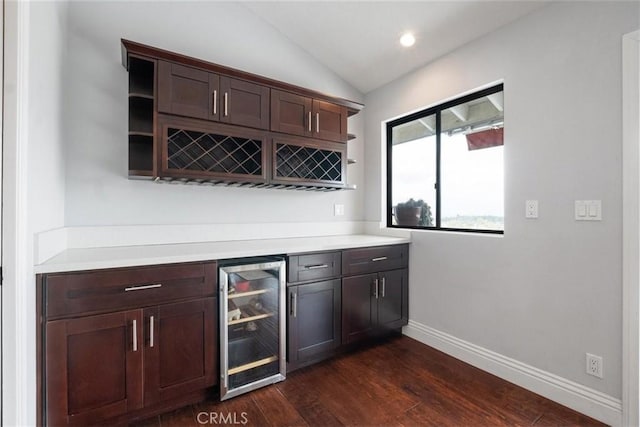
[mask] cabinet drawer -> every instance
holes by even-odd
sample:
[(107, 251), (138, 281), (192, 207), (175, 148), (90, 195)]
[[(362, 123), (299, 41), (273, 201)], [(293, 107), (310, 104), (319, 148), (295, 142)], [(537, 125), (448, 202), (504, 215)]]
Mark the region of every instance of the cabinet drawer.
[(125, 309), (131, 307), (142, 307), (162, 302), (215, 294), (217, 286), (216, 262), (209, 262), (101, 270), (46, 275), (45, 280), (46, 303), (45, 311), (47, 318), (64, 317), (83, 313)]
[(408, 267), (408, 245), (400, 245), (372, 247), (344, 250), (342, 254), (342, 273), (346, 275), (362, 274)]
[(293, 255), (289, 257), (288, 266), (288, 282), (293, 283), (310, 281), (336, 277), (340, 276), (341, 272), (341, 251), (316, 253), (311, 254)]

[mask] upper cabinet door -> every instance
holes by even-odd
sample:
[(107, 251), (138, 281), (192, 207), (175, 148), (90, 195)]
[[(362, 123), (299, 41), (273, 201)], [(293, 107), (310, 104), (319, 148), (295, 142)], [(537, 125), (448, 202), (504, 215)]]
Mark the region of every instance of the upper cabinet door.
[(220, 115), (220, 99), (219, 76), (205, 71), (164, 61), (158, 61), (158, 111), (178, 115), (203, 119), (217, 120)]
[(219, 120), (231, 124), (261, 129), (269, 129), (269, 99), (270, 91), (268, 87), (252, 83), (245, 81), (222, 76), (220, 80), (221, 99)]
[(302, 136), (312, 136), (312, 99), (307, 97), (273, 89), (271, 91), (271, 130), (273, 131)]
[(317, 100), (313, 100), (313, 136), (316, 138), (340, 142), (347, 142), (348, 137), (347, 128), (347, 123), (348, 115), (346, 107), (323, 101)]

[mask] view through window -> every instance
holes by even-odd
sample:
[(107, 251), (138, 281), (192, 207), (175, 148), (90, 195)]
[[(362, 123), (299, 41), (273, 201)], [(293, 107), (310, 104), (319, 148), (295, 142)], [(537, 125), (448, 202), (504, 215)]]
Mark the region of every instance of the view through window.
[(388, 167), (387, 224), (392, 227), (440, 229), (444, 230), (489, 232), (500, 233), (504, 231), (504, 165), (503, 157), (504, 145), (504, 116), (503, 85), (499, 85), (387, 123)]

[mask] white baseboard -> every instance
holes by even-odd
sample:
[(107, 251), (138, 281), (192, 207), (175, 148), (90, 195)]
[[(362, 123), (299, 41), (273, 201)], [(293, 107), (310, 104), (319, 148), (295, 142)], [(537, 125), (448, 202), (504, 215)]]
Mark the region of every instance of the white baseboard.
[(621, 400), (572, 381), (494, 352), (409, 319), (409, 325), (402, 330), (404, 334), (478, 368), (497, 376), (547, 398), (614, 427), (621, 426), (622, 420), (622, 407)]

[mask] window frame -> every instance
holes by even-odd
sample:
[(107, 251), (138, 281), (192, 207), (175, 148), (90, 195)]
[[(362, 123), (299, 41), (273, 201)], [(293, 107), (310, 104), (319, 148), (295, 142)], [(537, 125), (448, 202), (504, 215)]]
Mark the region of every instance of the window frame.
[[(387, 156), (386, 173), (386, 224), (387, 228), (434, 231), (444, 231), (470, 233), (494, 234), (503, 235), (505, 230), (474, 229), (441, 227), (441, 112), (457, 105), (461, 104), (499, 92), (504, 91), (504, 82), (454, 99), (404, 116), (390, 121), (386, 123), (386, 152)], [(392, 171), (393, 127), (411, 122), (435, 114), (436, 122), (436, 181), (435, 185), (436, 195), (436, 205), (434, 215), (435, 225), (431, 227), (398, 225), (393, 225), (392, 182)]]

